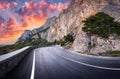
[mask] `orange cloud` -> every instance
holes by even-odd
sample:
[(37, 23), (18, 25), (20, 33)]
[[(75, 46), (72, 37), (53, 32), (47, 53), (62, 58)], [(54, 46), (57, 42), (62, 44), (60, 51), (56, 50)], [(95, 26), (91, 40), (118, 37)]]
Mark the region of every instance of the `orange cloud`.
[(17, 31), (8, 32), (5, 34), (4, 35), (0, 35), (0, 44), (13, 44), (15, 42), (17, 41), (15, 40), (19, 39), (17, 38), (21, 36), (21, 34), (25, 31), (23, 30), (15, 30)]
[(8, 39), (12, 37), (14, 37), (18, 35), (23, 33), (25, 31), (23, 30), (15, 30), (17, 31), (13, 31), (0, 36), (2, 38), (0, 40), (3, 40), (7, 38)]
[(50, 17), (55, 16), (57, 12), (58, 15), (62, 10), (67, 8), (70, 2), (69, 1), (69, 0), (65, 3), (58, 3), (60, 4), (46, 2), (45, 0), (39, 1), (36, 3), (37, 2), (32, 2), (32, 0), (27, 1), (29, 2), (25, 2), (25, 3), (18, 11), (14, 12), (8, 12), (9, 10), (6, 12), (6, 9), (12, 9), (16, 7), (17, 7), (18, 3), (14, 2), (6, 2), (0, 3), (0, 10), (4, 11), (4, 13), (8, 16), (10, 17), (8, 18), (6, 22), (3, 18), (3, 17), (0, 16), (0, 44), (4, 44), (2, 43), (9, 44), (13, 44), (21, 35), (24, 31), (24, 30), (28, 29), (26, 30), (34, 30), (32, 29), (37, 28), (44, 24), (47, 18)]
[(36, 15), (32, 16), (26, 16), (28, 15), (24, 16), (24, 22), (22, 26), (24, 29), (33, 30), (31, 29), (37, 28), (44, 24), (46, 20), (46, 17), (41, 17)]

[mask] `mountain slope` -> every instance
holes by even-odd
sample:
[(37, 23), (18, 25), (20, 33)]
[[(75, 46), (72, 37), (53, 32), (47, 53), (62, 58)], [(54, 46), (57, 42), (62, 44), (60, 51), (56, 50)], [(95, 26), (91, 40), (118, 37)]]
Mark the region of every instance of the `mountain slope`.
[(39, 33), (48, 29), (49, 27), (50, 29), (50, 25), (51, 27), (54, 21), (55, 21), (56, 17), (52, 17), (52, 18), (47, 19), (46, 23), (42, 26), (39, 28), (33, 29), (32, 31), (28, 30), (26, 30), (18, 40), (17, 43), (22, 42), (23, 42), (29, 38)]
[[(58, 40), (63, 38), (66, 35), (70, 33), (73, 33), (75, 37), (75, 40), (73, 44), (73, 48), (75, 51), (86, 52), (90, 52), (95, 54), (100, 52), (104, 52), (108, 50), (119, 50), (120, 48), (120, 41), (114, 38), (116, 37), (112, 36), (107, 40), (108, 39), (106, 39), (94, 36), (91, 37), (86, 34), (86, 33), (82, 31), (82, 27), (84, 27), (84, 24), (81, 22), (90, 16), (102, 11), (110, 15), (116, 19), (116, 20), (120, 22), (120, 10), (119, 0), (74, 0), (71, 4), (69, 8), (61, 13), (59, 17), (57, 18), (55, 23), (47, 31), (45, 35), (47, 35), (46, 38), (47, 40), (52, 42), (53, 41), (56, 39)], [(96, 46), (90, 49), (89, 48), (89, 42), (94, 43)], [(113, 44), (110, 43), (111, 41)], [(107, 41), (109, 40), (109, 42)]]
[[(108, 38), (110, 39), (106, 39), (95, 36), (90, 36), (86, 34), (86, 33), (82, 31), (82, 27), (84, 27), (84, 24), (81, 22), (90, 16), (96, 14), (98, 12), (102, 12), (106, 13), (115, 18), (116, 21), (120, 22), (120, 1), (118, 0), (73, 0), (71, 3), (71, 4), (68, 9), (64, 10), (59, 16), (49, 27), (49, 29), (48, 29), (43, 32), (42, 31), (40, 32), (39, 33), (41, 37), (41, 38), (46, 39), (50, 42), (61, 39), (66, 35), (70, 33), (72, 33), (74, 35), (75, 39), (72, 46), (75, 51), (86, 52), (94, 53), (95, 54), (100, 52), (104, 52), (108, 50), (120, 50), (120, 40), (119, 40), (114, 36), (113, 35)], [(95, 44), (95, 46), (90, 49), (89, 47), (89, 43)]]

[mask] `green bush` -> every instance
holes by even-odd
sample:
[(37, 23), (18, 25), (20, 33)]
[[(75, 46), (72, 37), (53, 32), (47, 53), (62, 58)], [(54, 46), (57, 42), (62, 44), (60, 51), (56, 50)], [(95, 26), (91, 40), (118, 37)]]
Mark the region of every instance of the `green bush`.
[(116, 22), (114, 22), (114, 18), (110, 16), (109, 15), (102, 12), (100, 12), (95, 15), (88, 18), (84, 21), (83, 22), (85, 26), (85, 27), (82, 28), (84, 32), (86, 32), (91, 35), (95, 34), (96, 35), (100, 36), (101, 37), (108, 37), (109, 35), (110, 34), (115, 33), (119, 35), (120, 35), (120, 23)]
[(64, 35), (63, 39), (57, 40), (59, 41), (55, 40), (53, 44), (57, 44), (62, 46), (66, 45), (64, 44), (68, 42), (73, 42), (74, 40), (74, 39), (73, 35), (69, 34), (65, 36)]
[(113, 50), (115, 51), (109, 50), (106, 52), (111, 55), (120, 54), (120, 51), (118, 50)]
[(74, 38), (72, 34), (68, 34), (67, 36), (64, 36), (64, 40), (67, 42), (73, 42), (74, 40)]

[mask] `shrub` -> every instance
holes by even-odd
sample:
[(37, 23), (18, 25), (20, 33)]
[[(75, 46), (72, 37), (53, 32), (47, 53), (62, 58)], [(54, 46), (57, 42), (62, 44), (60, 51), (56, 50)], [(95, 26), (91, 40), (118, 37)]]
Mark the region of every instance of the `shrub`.
[(68, 34), (67, 36), (64, 36), (64, 40), (67, 42), (73, 42), (74, 40), (74, 38), (72, 34)]
[(111, 55), (120, 54), (120, 51), (118, 50), (113, 50), (115, 51), (109, 50), (106, 52)]
[(64, 44), (68, 42), (73, 42), (74, 40), (74, 39), (73, 35), (69, 34), (65, 36), (64, 35), (63, 39), (58, 40), (60, 41), (55, 40), (53, 44), (57, 44), (62, 46), (66, 45)]
[(84, 21), (83, 22), (85, 26), (85, 27), (82, 28), (84, 32), (88, 32), (87, 33), (92, 35), (93, 34), (97, 35), (101, 37), (105, 37), (105, 38), (109, 36), (109, 34), (115, 33), (119, 35), (120, 35), (120, 23), (116, 22), (114, 22), (114, 18), (110, 16), (109, 15), (102, 12), (100, 12), (95, 15), (88, 18)]

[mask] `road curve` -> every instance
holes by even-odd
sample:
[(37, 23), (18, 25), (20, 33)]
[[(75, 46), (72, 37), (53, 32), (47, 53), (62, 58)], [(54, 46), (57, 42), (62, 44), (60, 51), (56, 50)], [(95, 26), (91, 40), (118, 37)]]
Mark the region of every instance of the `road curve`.
[(52, 46), (54, 47), (47, 47), (39, 48), (35, 49), (28, 54), (15, 69), (6, 75), (3, 79), (120, 79), (120, 59), (112, 60), (114, 59), (104, 59), (88, 57), (89, 56), (78, 55), (74, 53), (69, 52), (59, 47), (58, 47)]

